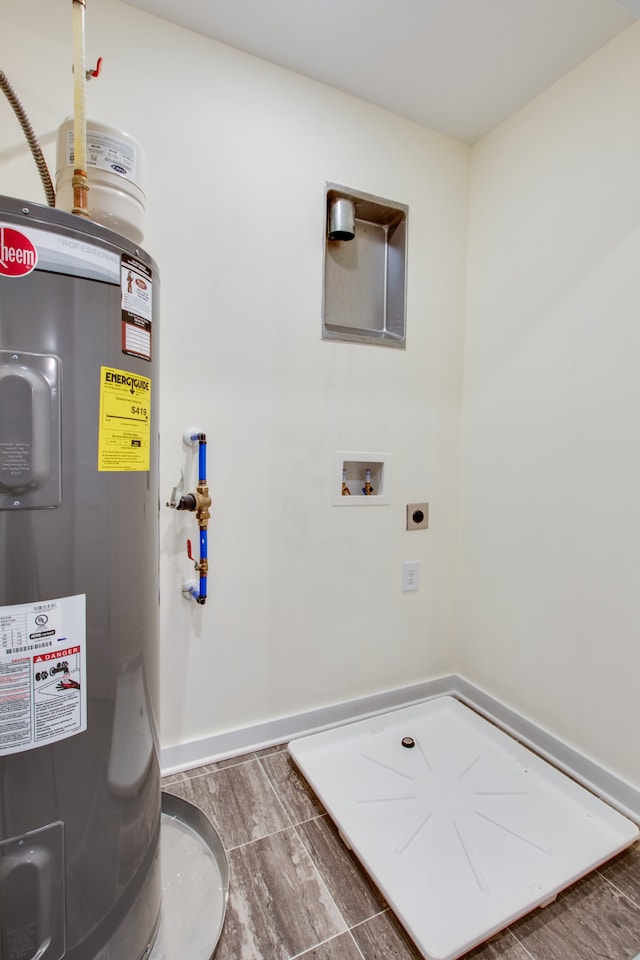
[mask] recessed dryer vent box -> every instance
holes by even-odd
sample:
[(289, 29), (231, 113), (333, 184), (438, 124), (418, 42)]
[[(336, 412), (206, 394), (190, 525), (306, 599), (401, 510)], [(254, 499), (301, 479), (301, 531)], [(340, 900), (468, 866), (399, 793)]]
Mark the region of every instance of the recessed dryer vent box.
[[(406, 283), (408, 206), (330, 183), (326, 183), (325, 190), (323, 324), (323, 339), (335, 339), (364, 342), (404, 348), (406, 335)], [(332, 221), (351, 211), (353, 227), (332, 232)], [(345, 237), (352, 239), (331, 239), (332, 233)], [(347, 200), (352, 206), (342, 204), (334, 205), (341, 200)]]
[[(343, 506), (370, 506), (390, 503), (391, 480), (391, 455), (387, 453), (376, 453), (337, 451), (334, 455), (333, 496), (333, 504)], [(365, 493), (368, 476), (371, 492)]]

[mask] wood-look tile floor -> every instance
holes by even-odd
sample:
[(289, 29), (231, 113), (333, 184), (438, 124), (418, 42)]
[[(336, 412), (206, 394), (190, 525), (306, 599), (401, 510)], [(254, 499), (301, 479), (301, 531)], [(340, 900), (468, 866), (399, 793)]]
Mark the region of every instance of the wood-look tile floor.
[[(163, 781), (163, 789), (193, 803), (205, 813), (217, 829), (228, 856), (230, 871), (229, 905), (214, 960), (421, 960), (421, 956), (352, 854), (344, 847), (332, 822), (291, 761), (285, 747), (278, 747), (172, 775)], [(631, 960), (640, 954), (640, 842), (560, 895), (554, 903), (525, 917), (466, 956), (470, 960)]]

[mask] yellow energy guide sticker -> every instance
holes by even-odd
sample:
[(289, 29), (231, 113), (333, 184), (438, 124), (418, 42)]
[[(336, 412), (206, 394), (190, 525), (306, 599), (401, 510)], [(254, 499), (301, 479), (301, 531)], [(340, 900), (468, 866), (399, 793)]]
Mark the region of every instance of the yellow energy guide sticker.
[(150, 465), (151, 379), (126, 371), (102, 366), (101, 370), (98, 454), (98, 471), (149, 471)]

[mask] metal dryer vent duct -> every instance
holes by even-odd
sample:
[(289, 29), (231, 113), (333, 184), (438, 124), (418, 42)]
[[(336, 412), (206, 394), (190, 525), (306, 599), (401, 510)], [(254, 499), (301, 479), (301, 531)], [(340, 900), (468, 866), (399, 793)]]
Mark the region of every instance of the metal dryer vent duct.
[(352, 200), (340, 197), (334, 199), (331, 203), (329, 213), (328, 238), (333, 241), (349, 241), (354, 239), (355, 235), (355, 205)]

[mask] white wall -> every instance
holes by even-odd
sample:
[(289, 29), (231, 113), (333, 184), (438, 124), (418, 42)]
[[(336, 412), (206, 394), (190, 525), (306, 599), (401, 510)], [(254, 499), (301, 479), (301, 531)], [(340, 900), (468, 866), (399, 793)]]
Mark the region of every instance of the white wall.
[(456, 664), (458, 672), (635, 786), (640, 786), (638, 755), (640, 650), (640, 374), (640, 26), (634, 26), (484, 139), (473, 149), (469, 244), (469, 300), (465, 371), (461, 627)]
[[(149, 17), (114, 0), (102, 0), (87, 12), (88, 60), (105, 57), (104, 75), (88, 87), (89, 114), (134, 133), (147, 150), (148, 247), (161, 269), (161, 498), (166, 499), (181, 467), (193, 466), (180, 441), (184, 427), (197, 424), (208, 433), (212, 508), (210, 599), (203, 610), (183, 602), (178, 585), (189, 571), (183, 540), (196, 532), (193, 520), (162, 510), (162, 739), (166, 747), (448, 673), (454, 670), (637, 787), (639, 636), (637, 589), (640, 549), (638, 421), (639, 395), (640, 123), (640, 26), (630, 29), (472, 149), (468, 337), (464, 332), (469, 149), (335, 91)], [(323, 181), (335, 181), (410, 204), (407, 351), (320, 341)], [(2, 65), (27, 108), (53, 169), (55, 129), (71, 108), (71, 28), (57, 4), (38, 0), (2, 10)], [(390, 507), (338, 508), (331, 506), (332, 451), (347, 448), (393, 453), (393, 495)], [(39, 201), (43, 192), (11, 109), (0, 105), (0, 192)], [(461, 373), (466, 363), (462, 551), (457, 543)], [(404, 505), (425, 498), (431, 502), (431, 530), (424, 535), (404, 532)], [(422, 560), (422, 587), (416, 595), (400, 593), (401, 559)], [(457, 557), (461, 557), (459, 637), (455, 645)]]
[[(340, 93), (164, 23), (113, 0), (88, 5), (87, 64), (104, 57), (103, 76), (88, 86), (88, 115), (127, 130), (143, 144), (148, 158), (146, 246), (161, 272), (161, 499), (166, 500), (181, 468), (194, 465), (180, 442), (184, 428), (196, 425), (207, 432), (214, 517), (210, 526), (210, 597), (204, 610), (182, 600), (179, 584), (191, 571), (184, 550), (186, 535), (197, 541), (195, 520), (161, 509), (162, 739), (166, 746), (426, 679), (448, 671), (454, 614), (457, 544), (460, 413), (469, 148)], [(410, 204), (407, 350), (320, 341), (323, 192), (325, 179)], [(55, 130), (72, 108), (70, 11), (48, 0), (9, 5), (2, 13), (2, 66), (22, 100), (55, 169)], [(340, 449), (389, 452), (393, 455), (392, 505), (369, 508), (336, 508), (330, 501), (334, 451)], [(0, 192), (44, 203), (38, 178), (12, 111), (0, 104)], [(431, 529), (427, 534), (404, 531), (405, 503), (420, 500), (431, 502)], [(400, 594), (401, 560), (420, 559), (423, 581), (419, 593)]]

